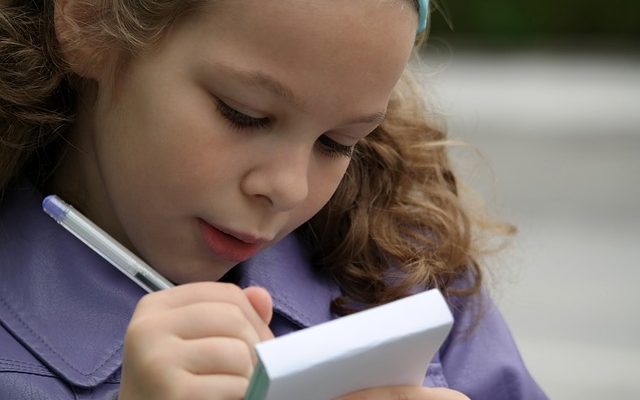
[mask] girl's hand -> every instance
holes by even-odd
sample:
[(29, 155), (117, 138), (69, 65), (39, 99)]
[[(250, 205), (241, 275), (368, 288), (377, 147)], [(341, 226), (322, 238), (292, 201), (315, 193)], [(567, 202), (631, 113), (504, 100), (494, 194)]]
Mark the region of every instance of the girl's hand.
[(256, 361), (254, 344), (274, 337), (267, 326), (272, 316), (272, 302), (267, 290), (253, 287), (243, 290), (231, 284), (208, 282), (183, 285), (144, 296), (138, 303), (126, 332), (119, 400), (239, 399), (243, 399)]
[(469, 398), (460, 392), (444, 388), (430, 388), (402, 386), (387, 387), (373, 388), (349, 394), (335, 400), (469, 400)]

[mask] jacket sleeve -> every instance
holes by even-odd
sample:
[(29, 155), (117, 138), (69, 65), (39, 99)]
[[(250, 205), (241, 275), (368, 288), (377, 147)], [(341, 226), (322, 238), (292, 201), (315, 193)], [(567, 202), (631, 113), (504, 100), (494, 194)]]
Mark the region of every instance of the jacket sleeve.
[(546, 400), (547, 397), (536, 383), (526, 368), (504, 319), (495, 305), (485, 294), (462, 300), (458, 300), (453, 303), (455, 323), (452, 332), (440, 351), (440, 357), (445, 378), (450, 388), (460, 391), (474, 400)]

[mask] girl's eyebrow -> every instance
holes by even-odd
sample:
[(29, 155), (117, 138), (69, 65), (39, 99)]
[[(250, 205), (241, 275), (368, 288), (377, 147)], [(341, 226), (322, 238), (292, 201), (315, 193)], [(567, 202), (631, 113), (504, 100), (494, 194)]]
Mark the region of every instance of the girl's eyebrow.
[(265, 88), (269, 91), (284, 99), (293, 105), (303, 110), (307, 108), (303, 100), (299, 97), (295, 95), (293, 91), (284, 84), (273, 77), (259, 70), (254, 70), (242, 69), (223, 63), (213, 63), (213, 69), (228, 75), (241, 82), (250, 86), (256, 86), (261, 88)]
[[(283, 83), (278, 80), (274, 77), (258, 70), (243, 69), (223, 63), (218, 62), (212, 65), (213, 69), (221, 72), (247, 85), (265, 88), (269, 91), (282, 98), (299, 109), (304, 110), (308, 109), (304, 101)], [(348, 125), (362, 123), (379, 124), (383, 122), (386, 116), (386, 112), (380, 111), (350, 121), (343, 125)]]

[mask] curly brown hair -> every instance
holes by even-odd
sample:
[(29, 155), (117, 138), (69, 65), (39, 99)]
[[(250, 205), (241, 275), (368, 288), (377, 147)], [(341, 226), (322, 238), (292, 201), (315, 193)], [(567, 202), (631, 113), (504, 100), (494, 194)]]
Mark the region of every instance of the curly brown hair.
[[(336, 193), (321, 211), (299, 230), (314, 252), (316, 264), (332, 275), (342, 289), (342, 296), (333, 302), (334, 310), (340, 314), (390, 301), (420, 289), (436, 287), (450, 295), (471, 295), (479, 290), (483, 277), (476, 261), (479, 251), (472, 239), (472, 217), (460, 200), (457, 181), (448, 162), (446, 133), (430, 124), (424, 106), (409, 73), (405, 72), (393, 94), (385, 122), (357, 146), (350, 166)], [(77, 80), (61, 53), (54, 30), (54, 9), (56, 1), (3, 0), (0, 6), (0, 192), (16, 177), (27, 172), (41, 185), (49, 178), (65, 143), (65, 134), (75, 119)], [(202, 4), (204, 0), (81, 0), (74, 17), (74, 23), (83, 38), (89, 38), (98, 49), (119, 48), (130, 59), (143, 49), (158, 42), (170, 25)], [(467, 284), (461, 288), (453, 284), (462, 280)], [(422, 33), (417, 39), (418, 44), (427, 37)]]
[(340, 314), (350, 313), (361, 308), (385, 303), (407, 295), (417, 290), (437, 287), (447, 295), (466, 296), (474, 294), (481, 288), (482, 273), (475, 259), (480, 252), (472, 240), (472, 226), (474, 222), (484, 225), (482, 219), (475, 219), (463, 205), (458, 194), (458, 184), (450, 166), (446, 150), (449, 143), (444, 132), (433, 127), (428, 121), (423, 104), (409, 73), (406, 71), (389, 103), (388, 114), (383, 124), (357, 145), (354, 157), (341, 184), (329, 203), (303, 228), (310, 243), (322, 243), (315, 253), (316, 263), (327, 269), (340, 285), (345, 295), (333, 301), (333, 310)]

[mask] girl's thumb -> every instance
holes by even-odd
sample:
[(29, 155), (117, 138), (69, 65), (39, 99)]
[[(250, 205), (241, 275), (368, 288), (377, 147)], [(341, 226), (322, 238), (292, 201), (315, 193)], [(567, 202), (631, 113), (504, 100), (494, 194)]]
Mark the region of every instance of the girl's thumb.
[(271, 297), (269, 293), (266, 289), (259, 287), (251, 287), (244, 289), (245, 294), (253, 307), (260, 317), (267, 325), (270, 323), (273, 313), (272, 307), (273, 305)]

